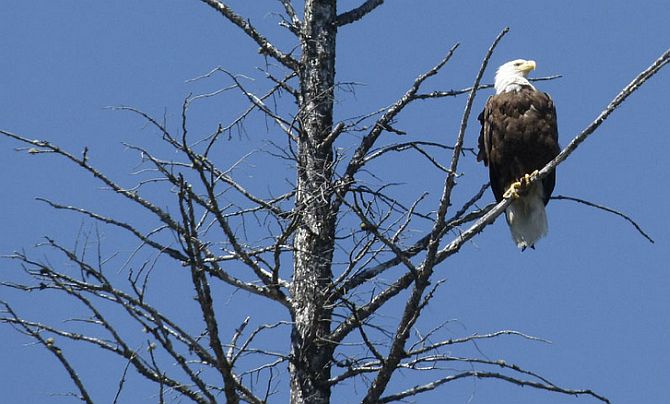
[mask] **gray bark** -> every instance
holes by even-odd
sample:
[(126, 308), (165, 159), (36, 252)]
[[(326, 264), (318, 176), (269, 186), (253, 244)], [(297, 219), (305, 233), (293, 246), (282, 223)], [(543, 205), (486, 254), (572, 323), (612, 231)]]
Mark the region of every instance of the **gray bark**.
[(305, 4), (305, 13), (302, 37), (302, 54), (300, 62), (300, 109), (299, 122), (301, 126), (298, 142), (298, 171), (296, 204), (301, 220), (294, 239), (294, 270), (291, 294), (293, 306), (294, 323), (291, 339), (291, 362), (289, 366), (291, 377), (291, 402), (296, 403), (327, 403), (330, 399), (330, 388), (325, 382), (330, 376), (332, 345), (322, 338), (330, 333), (332, 311), (323, 304), (325, 298), (323, 292), (332, 280), (331, 264), (333, 255), (336, 213), (332, 208), (332, 193), (333, 157), (331, 147), (320, 147), (333, 127), (333, 91), (335, 71), (336, 26), (336, 0), (307, 0)]

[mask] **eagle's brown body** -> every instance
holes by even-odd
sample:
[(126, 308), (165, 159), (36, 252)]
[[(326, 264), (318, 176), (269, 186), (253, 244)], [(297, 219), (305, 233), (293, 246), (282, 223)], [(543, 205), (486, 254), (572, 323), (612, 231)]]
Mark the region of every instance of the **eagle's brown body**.
[[(482, 126), (479, 139), (479, 151), (477, 159), (489, 167), (491, 187), (497, 201), (502, 200), (505, 192), (511, 184), (525, 175), (541, 169), (559, 153), (557, 124), (555, 107), (551, 99), (547, 94), (525, 86), (518, 91), (501, 93), (490, 97), (479, 117)], [(555, 171), (543, 178), (544, 205), (548, 202), (555, 185)]]

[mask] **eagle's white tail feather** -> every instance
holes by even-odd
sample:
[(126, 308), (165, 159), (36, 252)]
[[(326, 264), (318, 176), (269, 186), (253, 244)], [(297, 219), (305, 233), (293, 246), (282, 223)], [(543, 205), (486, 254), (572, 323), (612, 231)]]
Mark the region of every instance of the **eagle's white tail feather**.
[(548, 228), (548, 224), (544, 202), (544, 192), (541, 183), (536, 182), (526, 195), (524, 195), (512, 202), (506, 211), (506, 218), (511, 231), (513, 240), (519, 248), (533, 247), (538, 240), (547, 234)]

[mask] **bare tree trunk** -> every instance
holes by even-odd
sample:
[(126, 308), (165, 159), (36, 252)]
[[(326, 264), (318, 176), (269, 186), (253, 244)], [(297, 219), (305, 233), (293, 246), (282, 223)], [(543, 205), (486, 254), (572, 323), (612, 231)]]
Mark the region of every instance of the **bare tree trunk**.
[(324, 291), (331, 281), (332, 275), (331, 265), (333, 253), (336, 215), (332, 208), (332, 191), (333, 157), (331, 147), (324, 144), (324, 140), (333, 128), (333, 90), (335, 73), (336, 19), (336, 0), (307, 0), (305, 4), (304, 28), (302, 34), (302, 52), (300, 64), (300, 79), (301, 85), (299, 121), (301, 128), (298, 143), (298, 171), (296, 205), (301, 218), (294, 240), (295, 247), (293, 285), (291, 290), (294, 320), (290, 369), (291, 379), (291, 402), (296, 403), (328, 403), (330, 399), (330, 387), (325, 383), (330, 376), (332, 346), (322, 338), (330, 333), (332, 309), (324, 306)]

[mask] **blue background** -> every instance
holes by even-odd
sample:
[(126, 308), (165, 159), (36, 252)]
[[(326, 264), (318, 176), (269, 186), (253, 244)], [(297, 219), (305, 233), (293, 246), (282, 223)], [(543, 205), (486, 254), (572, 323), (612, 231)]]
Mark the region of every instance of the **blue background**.
[[(532, 252), (518, 253), (503, 220), (499, 220), (442, 265), (435, 277), (447, 280), (419, 325), (426, 327), (456, 318), (447, 328), (450, 337), (512, 329), (553, 341), (547, 344), (506, 337), (478, 344), (477, 350), (490, 359), (505, 359), (542, 374), (563, 387), (592, 389), (618, 403), (665, 403), (670, 367), (669, 271), (670, 247), (667, 171), (670, 72), (662, 71), (625, 103), (559, 168), (556, 192), (607, 205), (632, 216), (657, 242), (651, 245), (622, 219), (572, 202), (552, 201), (549, 206), (550, 233)], [(122, 145), (123, 141), (166, 152), (155, 132), (134, 115), (103, 108), (112, 105), (130, 105), (165, 119), (176, 130), (183, 97), (225, 87), (223, 75), (193, 83), (186, 81), (219, 66), (256, 79), (248, 87), (260, 93), (266, 84), (255, 66), (266, 66), (254, 43), (214, 11), (197, 1), (42, 1), (4, 2), (0, 22), (0, 128), (34, 139), (48, 139), (77, 154), (87, 145), (91, 162), (127, 187), (137, 182), (140, 156)], [(557, 106), (561, 144), (578, 134), (636, 74), (670, 46), (670, 8), (666, 1), (482, 1), (388, 1), (361, 22), (341, 28), (338, 36), (337, 81), (360, 83), (354, 93), (338, 90), (337, 120), (364, 114), (393, 103), (411, 84), (416, 76), (436, 64), (456, 41), (461, 44), (452, 61), (422, 88), (427, 91), (468, 88), (489, 45), (504, 26), (512, 28), (495, 52), (484, 81), (492, 82), (495, 67), (513, 58), (535, 59), (539, 65), (533, 76), (561, 74), (562, 79), (536, 84), (551, 94)], [(54, 265), (67, 266), (65, 258), (28, 248), (46, 234), (72, 246), (80, 228), (90, 232), (92, 224), (73, 214), (53, 210), (33, 198), (40, 196), (133, 221), (146, 231), (156, 224), (72, 165), (53, 157), (14, 151), (20, 144), (5, 138), (0, 139), (0, 207), (0, 252), (7, 254), (25, 247), (36, 257), (48, 257)], [(5, 325), (0, 330), (0, 388), (4, 402), (72, 402), (72, 398), (51, 395), (75, 390), (54, 356)], [(445, 385), (436, 392), (417, 397), (419, 402), (526, 403), (596, 402), (502, 383), (467, 379)], [(465, 101), (464, 97), (415, 103), (394, 124), (414, 139), (453, 143)], [(390, 159), (375, 166), (381, 178), (406, 184), (397, 191), (409, 203), (425, 190), (433, 201), (439, 197), (443, 178), (413, 154), (399, 161)], [(72, 345), (68, 351), (96, 401), (112, 402), (124, 364), (89, 348)], [(180, 288), (180, 275), (174, 265), (153, 278), (152, 300), (196, 330), (198, 321), (189, 290)], [(53, 296), (20, 295), (0, 288), (0, 298), (9, 301), (25, 316), (69, 327), (59, 321), (83, 313), (82, 308)], [(277, 26), (280, 2), (267, 0), (227, 2), (286, 51), (295, 46), (290, 35)], [(200, 102), (191, 117), (192, 131), (204, 137), (220, 122), (228, 122), (247, 107), (242, 98), (231, 95)], [(280, 134), (256, 115), (244, 130), (236, 130), (223, 143), (220, 164), (228, 165), (272, 136), (284, 145)], [(277, 317), (266, 303), (223, 288), (220, 296), (228, 321), (221, 326), (232, 331), (249, 314), (255, 326)], [(290, 175), (259, 156), (239, 170), (238, 179), (253, 190), (278, 192)], [(486, 170), (469, 155), (461, 166), (457, 201), (466, 200), (486, 179)], [(118, 251), (127, 258), (137, 244), (121, 233), (101, 226), (105, 255)], [(122, 402), (155, 402), (156, 388), (133, 381), (132, 375)], [(464, 143), (475, 148), (479, 128), (475, 119), (490, 90), (479, 93)], [(422, 380), (405, 372), (397, 375), (388, 393), (397, 392)], [(2, 262), (2, 280), (18, 279), (16, 262)], [(351, 400), (364, 386), (347, 384), (335, 391)], [(355, 138), (343, 137), (337, 145), (350, 156)], [(352, 0), (339, 2), (341, 13), (361, 3)], [(146, 193), (155, 199), (167, 195), (154, 185)], [(286, 401), (285, 379), (273, 401)], [(398, 312), (381, 323), (394, 324)], [(398, 141), (387, 133), (384, 142)]]

